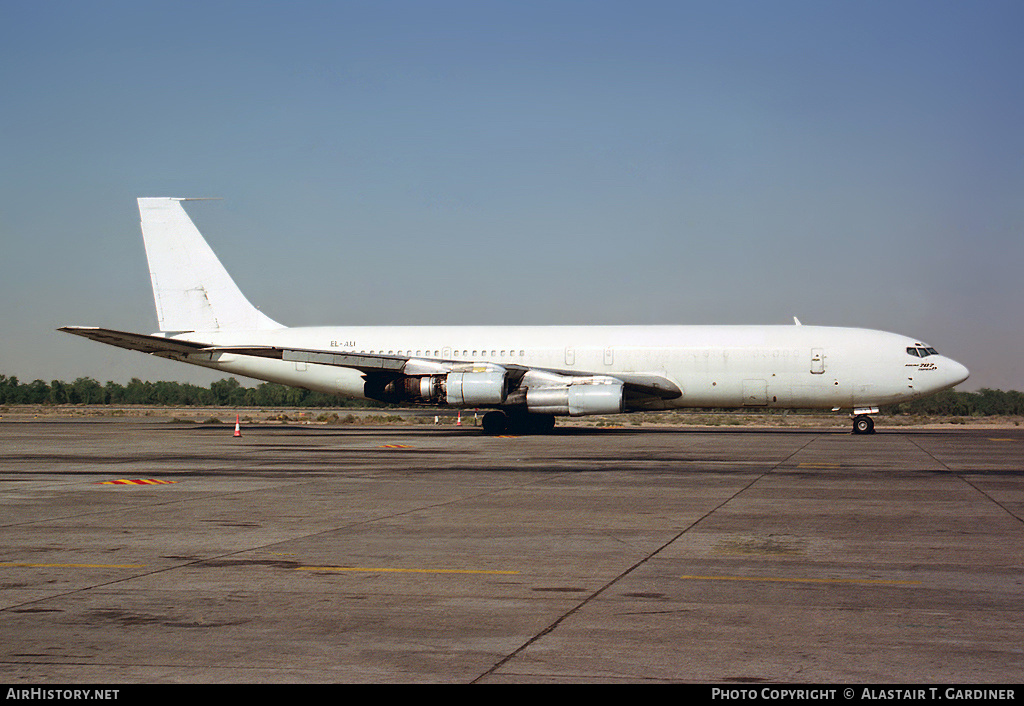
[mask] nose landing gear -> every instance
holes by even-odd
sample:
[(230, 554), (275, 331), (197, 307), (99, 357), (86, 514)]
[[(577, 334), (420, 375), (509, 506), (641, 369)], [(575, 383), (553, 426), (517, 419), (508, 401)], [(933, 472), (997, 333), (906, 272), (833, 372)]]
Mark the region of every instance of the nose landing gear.
[(853, 434), (869, 434), (874, 433), (874, 424), (873, 420), (870, 416), (863, 414), (854, 417), (853, 422)]

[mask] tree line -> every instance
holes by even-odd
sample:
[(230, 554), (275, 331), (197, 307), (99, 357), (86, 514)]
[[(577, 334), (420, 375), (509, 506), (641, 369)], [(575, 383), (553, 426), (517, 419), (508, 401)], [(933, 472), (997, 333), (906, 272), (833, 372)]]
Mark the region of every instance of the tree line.
[(90, 377), (81, 377), (71, 382), (54, 380), (49, 383), (39, 379), (23, 384), (15, 377), (0, 376), (0, 404), (53, 404), (181, 406), (280, 407), (310, 407), (385, 406), (374, 401), (354, 400), (334, 395), (272, 383), (263, 383), (251, 388), (243, 387), (234, 377), (218, 380), (206, 387), (185, 383), (163, 381), (151, 382), (133, 378), (125, 385), (110, 381), (103, 384)]
[(1024, 393), (1017, 391), (1006, 391), (983, 388), (975, 392), (961, 392), (954, 390), (947, 390), (922, 399), (883, 407), (881, 411), (886, 414), (969, 417), (986, 416), (1017, 416), (1024, 415)]
[[(151, 382), (133, 378), (125, 385), (110, 381), (103, 384), (92, 378), (80, 377), (72, 382), (35, 380), (29, 383), (22, 383), (15, 377), (0, 376), (0, 404), (53, 404), (184, 406), (274, 407), (310, 407), (389, 406), (373, 401), (355, 400), (335, 395), (272, 383), (263, 383), (251, 388), (243, 387), (234, 377), (218, 380), (206, 387), (185, 383), (161, 381)], [(946, 391), (919, 400), (883, 407), (881, 411), (886, 414), (971, 417), (1001, 415), (1009, 416), (1024, 415), (1024, 392), (984, 389), (974, 392)]]

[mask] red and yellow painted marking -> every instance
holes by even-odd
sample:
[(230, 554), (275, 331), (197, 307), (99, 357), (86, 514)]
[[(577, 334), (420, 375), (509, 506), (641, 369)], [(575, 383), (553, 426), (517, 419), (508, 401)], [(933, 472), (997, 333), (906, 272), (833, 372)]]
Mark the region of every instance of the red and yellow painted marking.
[(383, 445), (378, 448), (391, 449), (408, 449), (414, 447), (410, 445), (398, 444), (386, 444), (388, 445)]
[(121, 480), (106, 481), (97, 484), (120, 485), (150, 485), (173, 484), (178, 483), (178, 481), (161, 480), (153, 479), (119, 479)]

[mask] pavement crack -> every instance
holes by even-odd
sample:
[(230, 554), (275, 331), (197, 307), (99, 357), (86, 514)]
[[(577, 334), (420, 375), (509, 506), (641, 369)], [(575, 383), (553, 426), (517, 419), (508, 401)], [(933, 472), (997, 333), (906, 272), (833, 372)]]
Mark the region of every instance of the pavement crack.
[(543, 638), (550, 634), (562, 624), (615, 585), (657, 556), (715, 513), (747, 491), (760, 481), (782, 466), (812, 443), (818, 437), (814, 437), (767, 470), (752, 479), (697, 519), (676, 533), (669, 539), (576, 604), (539, 632), (474, 679), (469, 683), (478, 683), (487, 678)]
[(1019, 522), (1024, 523), (1024, 518), (1018, 515), (1012, 510), (976, 484), (967, 478), (963, 472), (953, 470), (945, 463), (925, 448), (916, 440), (908, 435), (909, 441), (922, 452), (933, 460), (945, 470), (957, 478), (962, 482), (987, 499)]

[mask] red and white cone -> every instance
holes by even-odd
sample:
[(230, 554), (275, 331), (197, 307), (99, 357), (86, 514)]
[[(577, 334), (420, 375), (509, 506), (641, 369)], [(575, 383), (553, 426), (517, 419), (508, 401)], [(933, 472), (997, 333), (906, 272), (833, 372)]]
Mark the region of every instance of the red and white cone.
[(461, 412), (462, 411), (458, 412), (457, 422), (457, 426), (461, 426), (462, 425), (461, 418)]
[(234, 437), (241, 437), (240, 426), (240, 420), (239, 415), (236, 414), (236, 423), (234, 431)]

